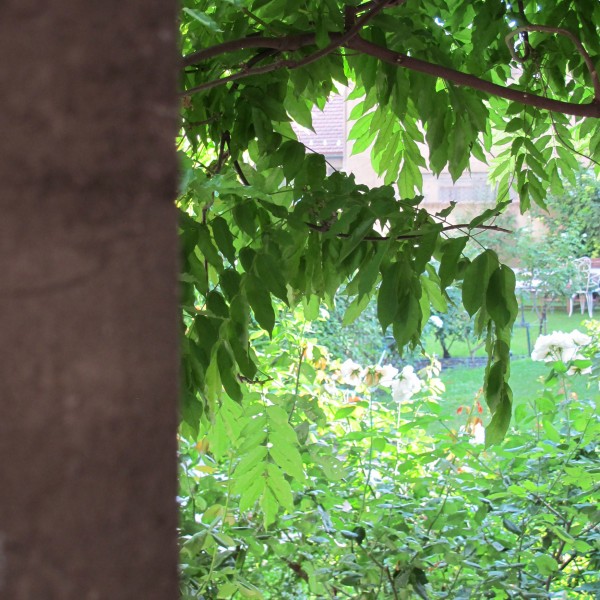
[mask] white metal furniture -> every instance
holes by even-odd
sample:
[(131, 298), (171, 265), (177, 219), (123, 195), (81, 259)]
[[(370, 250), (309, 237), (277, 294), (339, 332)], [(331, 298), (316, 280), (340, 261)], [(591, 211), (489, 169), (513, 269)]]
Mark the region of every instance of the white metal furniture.
[(576, 271), (576, 275), (573, 281), (573, 290), (569, 297), (568, 314), (572, 316), (574, 305), (574, 300), (579, 298), (581, 314), (583, 314), (587, 303), (588, 317), (593, 318), (594, 293), (600, 293), (600, 277), (594, 274), (592, 267), (592, 260), (588, 257), (582, 257), (573, 261)]

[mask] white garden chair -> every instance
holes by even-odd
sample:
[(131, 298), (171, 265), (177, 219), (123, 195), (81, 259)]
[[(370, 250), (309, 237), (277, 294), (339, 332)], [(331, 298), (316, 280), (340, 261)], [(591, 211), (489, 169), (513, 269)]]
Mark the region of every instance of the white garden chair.
[(593, 276), (591, 259), (587, 256), (573, 260), (576, 272), (576, 276), (572, 283), (573, 289), (569, 297), (568, 313), (570, 317), (573, 313), (574, 303), (575, 299), (579, 299), (581, 314), (583, 314), (587, 304), (589, 318), (593, 318), (594, 293), (600, 293), (600, 282)]

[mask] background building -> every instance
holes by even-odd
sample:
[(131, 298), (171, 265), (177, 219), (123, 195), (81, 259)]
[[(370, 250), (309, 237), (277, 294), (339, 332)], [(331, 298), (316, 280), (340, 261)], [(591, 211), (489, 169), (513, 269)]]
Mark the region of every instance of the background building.
[[(383, 185), (383, 178), (378, 176), (372, 167), (369, 150), (355, 155), (351, 155), (353, 143), (347, 135), (353, 123), (347, 120), (353, 105), (351, 101), (346, 100), (346, 91), (330, 98), (323, 111), (316, 108), (313, 111), (313, 131), (299, 126), (294, 126), (299, 138), (309, 149), (324, 155), (329, 165), (328, 170), (336, 169), (355, 174), (357, 182), (373, 187)], [(454, 212), (454, 218), (464, 218), (481, 212), (483, 206), (488, 208), (496, 204), (496, 188), (488, 182), (490, 167), (482, 162), (472, 159), (471, 164), (471, 173), (467, 172), (454, 183), (450, 174), (446, 169), (438, 176), (423, 170), (423, 187), (424, 203), (430, 211), (435, 212), (444, 208), (452, 202), (456, 202), (457, 206)], [(516, 194), (508, 211), (519, 226), (531, 224), (531, 216), (524, 217), (520, 216)], [(423, 145), (423, 152), (428, 149)]]

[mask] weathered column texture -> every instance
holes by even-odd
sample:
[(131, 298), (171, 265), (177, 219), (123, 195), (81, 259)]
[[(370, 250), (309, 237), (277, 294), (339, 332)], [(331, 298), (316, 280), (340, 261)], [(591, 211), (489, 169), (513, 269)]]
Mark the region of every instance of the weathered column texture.
[(163, 600), (177, 597), (176, 548), (176, 455), (177, 353), (176, 220), (173, 205), (177, 177), (172, 138), (176, 128), (176, 3), (172, 0), (108, 0), (84, 2), (65, 0), (5, 0), (0, 6), (0, 598), (10, 600)]

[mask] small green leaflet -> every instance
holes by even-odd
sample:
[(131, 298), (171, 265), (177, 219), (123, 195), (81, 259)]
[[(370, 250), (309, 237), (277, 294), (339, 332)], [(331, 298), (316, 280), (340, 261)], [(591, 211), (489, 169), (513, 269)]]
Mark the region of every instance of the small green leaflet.
[(400, 270), (400, 265), (397, 261), (387, 266), (382, 272), (382, 281), (379, 290), (377, 306), (377, 313), (378, 319), (384, 332), (393, 321), (396, 315), (398, 308), (398, 293)]
[(246, 281), (246, 295), (255, 317), (259, 325), (271, 335), (275, 322), (275, 316), (269, 292), (263, 287), (262, 283), (257, 277), (252, 274), (248, 274)]
[(457, 238), (452, 238), (445, 240), (442, 244), (442, 255), (439, 270), (439, 275), (442, 289), (448, 287), (455, 279), (457, 272), (458, 259), (463, 251), (468, 240), (468, 236), (462, 236)]
[(483, 306), (489, 280), (494, 270), (498, 267), (499, 263), (496, 253), (491, 250), (484, 250), (467, 268), (463, 283), (462, 297), (464, 306), (470, 316), (473, 316), (477, 310)]
[(205, 13), (200, 11), (184, 7), (183, 11), (189, 15), (205, 27), (209, 29), (214, 32), (221, 32), (222, 30), (214, 19), (213, 19)]

